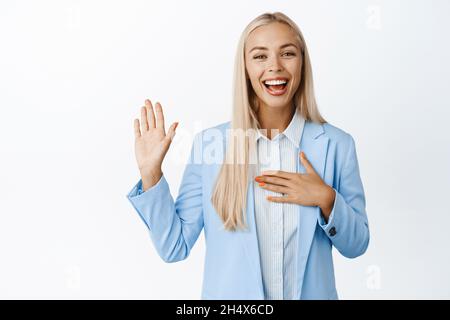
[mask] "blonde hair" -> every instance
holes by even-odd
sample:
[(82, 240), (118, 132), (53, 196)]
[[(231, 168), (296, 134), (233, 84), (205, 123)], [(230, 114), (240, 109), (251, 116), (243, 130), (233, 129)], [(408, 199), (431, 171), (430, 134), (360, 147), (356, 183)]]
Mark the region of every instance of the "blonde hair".
[[(319, 113), (314, 93), (312, 71), (308, 50), (302, 34), (298, 26), (291, 19), (281, 12), (261, 14), (248, 24), (241, 36), (237, 48), (234, 69), (233, 94), (234, 98), (231, 125), (231, 132), (253, 132), (260, 126), (256, 113), (258, 107), (258, 99), (247, 76), (245, 65), (245, 44), (250, 33), (258, 27), (275, 22), (283, 23), (289, 26), (296, 34), (302, 53), (303, 60), (301, 70), (301, 78), (299, 86), (293, 97), (293, 102), (303, 118), (307, 121), (312, 121), (318, 123), (326, 123), (325, 119)], [(244, 229), (247, 224), (245, 210), (247, 206), (247, 200), (248, 182), (251, 177), (253, 181), (254, 165), (250, 168), (249, 157), (253, 155), (256, 148), (256, 139), (246, 136), (237, 144), (234, 137), (228, 141), (226, 155), (227, 161), (222, 164), (212, 193), (211, 200), (214, 207), (223, 223), (225, 229), (229, 231), (235, 231), (239, 228)], [(243, 159), (240, 163), (237, 159)]]

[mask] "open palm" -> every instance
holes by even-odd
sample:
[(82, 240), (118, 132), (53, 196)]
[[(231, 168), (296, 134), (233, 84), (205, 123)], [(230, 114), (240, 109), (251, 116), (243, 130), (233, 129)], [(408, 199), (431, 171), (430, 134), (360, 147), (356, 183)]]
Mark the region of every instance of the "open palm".
[(134, 120), (135, 141), (135, 154), (139, 169), (142, 174), (149, 174), (161, 171), (162, 163), (165, 156), (173, 139), (178, 122), (174, 122), (170, 127), (167, 133), (165, 131), (163, 110), (161, 105), (158, 101), (155, 106), (155, 113), (154, 113), (151, 101), (147, 99), (141, 109), (141, 122), (138, 118)]

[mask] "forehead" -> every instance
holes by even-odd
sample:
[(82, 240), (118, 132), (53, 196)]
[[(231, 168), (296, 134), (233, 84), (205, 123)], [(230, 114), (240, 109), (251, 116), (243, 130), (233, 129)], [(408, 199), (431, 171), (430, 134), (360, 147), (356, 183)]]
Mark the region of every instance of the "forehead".
[(294, 31), (287, 24), (275, 22), (268, 25), (258, 27), (251, 32), (248, 37), (245, 46), (246, 50), (250, 50), (252, 47), (257, 46), (273, 47), (277, 48), (281, 45), (285, 43), (292, 42), (296, 44), (298, 43), (296, 35)]

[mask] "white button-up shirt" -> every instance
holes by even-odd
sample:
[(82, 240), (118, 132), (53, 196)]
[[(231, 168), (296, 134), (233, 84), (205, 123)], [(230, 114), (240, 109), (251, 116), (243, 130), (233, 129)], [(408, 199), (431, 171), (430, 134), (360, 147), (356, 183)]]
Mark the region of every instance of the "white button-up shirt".
[[(262, 274), (265, 299), (271, 300), (278, 299), (294, 299), (296, 295), (297, 281), (297, 251), (296, 234), (298, 229), (299, 209), (298, 204), (286, 203), (276, 203), (266, 199), (267, 195), (282, 196), (283, 194), (263, 189), (256, 183), (254, 190), (256, 227), (260, 253)], [(288, 127), (270, 140), (258, 130), (257, 133), (257, 142), (258, 162), (256, 175), (260, 175), (263, 170), (279, 170), (291, 172), (296, 172), (299, 155), (297, 151), (303, 130), (305, 120), (296, 109), (295, 113)]]

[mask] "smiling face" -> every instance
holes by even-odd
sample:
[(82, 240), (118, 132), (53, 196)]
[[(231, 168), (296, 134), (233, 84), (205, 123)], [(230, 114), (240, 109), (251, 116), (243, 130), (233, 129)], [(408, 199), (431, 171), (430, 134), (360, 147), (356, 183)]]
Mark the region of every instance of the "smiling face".
[[(295, 32), (287, 25), (279, 22), (275, 22), (267, 25), (258, 27), (251, 32), (248, 37), (245, 46), (245, 61), (246, 71), (261, 107), (282, 108), (291, 106), (292, 99), (300, 83), (302, 60), (301, 50)], [(271, 79), (280, 79), (274, 82), (267, 81)]]

